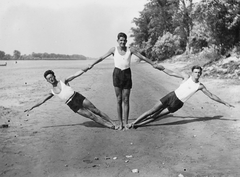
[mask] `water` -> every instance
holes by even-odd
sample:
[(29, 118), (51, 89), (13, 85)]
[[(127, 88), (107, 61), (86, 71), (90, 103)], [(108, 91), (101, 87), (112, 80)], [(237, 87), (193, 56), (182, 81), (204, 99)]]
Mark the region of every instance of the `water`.
[[(80, 70), (90, 66), (88, 65), (92, 63), (96, 60), (24, 60), (16, 61), (12, 60), (7, 62), (7, 66), (0, 66), (0, 106), (8, 107), (19, 106), (28, 101), (30, 101), (31, 96), (34, 92), (35, 97), (38, 98), (49, 89), (49, 85), (44, 78), (43, 74), (46, 70), (50, 69), (54, 71), (57, 77), (57, 78), (61, 79), (71, 75)], [(81, 76), (82, 80), (84, 80), (87, 84), (88, 78), (95, 74), (97, 74), (97, 70), (102, 70), (108, 68), (113, 68), (113, 60), (107, 59), (94, 67), (93, 71), (89, 72), (85, 75)], [(3, 63), (6, 61), (0, 61)]]
[(50, 67), (54, 69), (55, 68), (75, 67), (77, 68), (79, 66), (86, 66), (91, 63), (95, 61), (93, 60), (22, 60), (14, 61), (16, 60), (5, 61), (1, 60), (1, 63), (3, 63), (7, 62), (7, 66), (3, 67), (0, 67), (0, 71), (5, 69), (7, 70), (11, 68), (11, 69), (24, 68), (48, 68)]

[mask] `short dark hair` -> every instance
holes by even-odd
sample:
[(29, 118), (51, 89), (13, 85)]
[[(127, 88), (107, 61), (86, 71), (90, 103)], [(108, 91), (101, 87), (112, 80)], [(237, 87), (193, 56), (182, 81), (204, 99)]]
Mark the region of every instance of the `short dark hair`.
[(202, 73), (202, 67), (198, 65), (194, 65), (191, 70), (192, 70), (193, 73), (194, 69), (199, 69)]
[(119, 38), (124, 37), (126, 39), (127, 39), (127, 35), (125, 33), (121, 32), (117, 35), (117, 39), (121, 39)]
[(45, 79), (48, 74), (53, 74), (51, 75), (55, 76), (54, 72), (52, 70), (48, 70), (44, 72), (44, 77)]

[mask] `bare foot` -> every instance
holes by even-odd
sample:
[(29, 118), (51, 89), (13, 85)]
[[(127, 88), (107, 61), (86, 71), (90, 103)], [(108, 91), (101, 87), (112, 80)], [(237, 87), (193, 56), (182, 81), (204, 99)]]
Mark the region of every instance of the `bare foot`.
[(130, 129), (130, 125), (128, 124), (126, 124), (124, 128), (125, 130), (129, 130)]
[(128, 123), (130, 124), (127, 124), (128, 129), (130, 129), (134, 128), (134, 124), (132, 123)]
[(123, 130), (123, 125), (118, 125), (120, 126), (116, 126), (116, 130)]
[(109, 128), (115, 130), (116, 130), (116, 126), (114, 125), (113, 125)]

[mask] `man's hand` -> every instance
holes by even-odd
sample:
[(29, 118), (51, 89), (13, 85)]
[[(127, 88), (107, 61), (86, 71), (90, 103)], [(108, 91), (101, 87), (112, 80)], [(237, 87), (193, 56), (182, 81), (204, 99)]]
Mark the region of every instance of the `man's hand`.
[(151, 66), (156, 67), (154, 66), (158, 65), (158, 61), (153, 61), (153, 65)]
[(226, 103), (225, 103), (226, 106), (235, 108), (236, 107), (230, 104)]
[(25, 110), (24, 111), (24, 112), (29, 113), (31, 109), (27, 109)]
[(162, 70), (161, 71), (165, 69), (162, 65), (156, 63), (152, 66), (156, 69)]

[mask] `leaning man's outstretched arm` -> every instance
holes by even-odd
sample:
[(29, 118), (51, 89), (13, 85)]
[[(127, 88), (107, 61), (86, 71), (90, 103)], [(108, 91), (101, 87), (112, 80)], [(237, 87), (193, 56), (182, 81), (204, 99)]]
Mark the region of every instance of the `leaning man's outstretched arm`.
[(141, 60), (143, 60), (153, 66), (154, 66), (155, 63), (141, 54), (140, 54), (139, 50), (138, 52), (135, 48), (130, 48), (130, 50), (132, 53), (133, 54), (139, 58)]
[(234, 106), (224, 101), (217, 96), (213, 94), (208, 90), (207, 89), (202, 83), (200, 86), (200, 90), (211, 99), (215, 101), (225, 105), (226, 106), (230, 107), (234, 107)]
[(183, 80), (189, 77), (188, 75), (184, 75), (183, 73), (177, 73), (173, 71), (166, 68), (163, 70), (162, 70), (164, 73), (170, 76), (172, 76), (178, 78), (183, 79)]
[(183, 72), (179, 73), (177, 73), (171, 70), (166, 68), (160, 64), (157, 63), (153, 65), (154, 68), (159, 70), (170, 76), (171, 76), (185, 80), (189, 78), (189, 75)]
[(80, 76), (90, 68), (85, 68), (85, 69), (77, 71), (76, 73), (66, 78), (65, 79), (65, 84), (66, 84), (76, 78)]
[(50, 92), (44, 99), (40, 101), (29, 109), (28, 109), (23, 112), (28, 112), (37, 107), (38, 107), (44, 103), (48, 100), (52, 98), (53, 96), (52, 92), (51, 94)]

